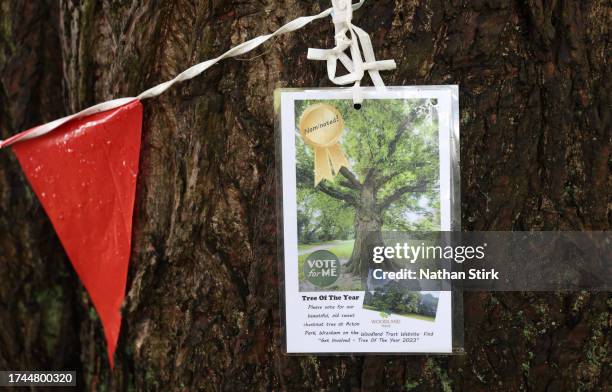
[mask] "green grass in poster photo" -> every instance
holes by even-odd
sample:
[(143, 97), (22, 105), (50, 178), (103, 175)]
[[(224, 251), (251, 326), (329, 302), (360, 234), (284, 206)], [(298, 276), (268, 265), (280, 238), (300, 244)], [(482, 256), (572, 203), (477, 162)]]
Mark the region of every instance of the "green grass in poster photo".
[[(371, 257), (366, 250), (366, 236), (378, 235), (382, 241), (382, 231), (437, 231), (440, 227), (438, 120), (435, 100), (426, 99), (366, 100), (360, 110), (355, 110), (350, 100), (296, 101), (296, 151), (298, 254), (300, 291), (360, 291), (371, 265)], [(325, 103), (337, 107), (346, 123), (340, 144), (350, 164), (350, 168), (341, 168), (332, 181), (324, 180), (314, 187), (314, 152), (303, 141), (297, 129), (300, 117), (306, 108), (317, 103)], [(317, 287), (305, 278), (302, 267), (308, 255), (317, 250), (328, 250), (338, 257), (341, 265), (339, 277), (333, 285), (323, 288)]]

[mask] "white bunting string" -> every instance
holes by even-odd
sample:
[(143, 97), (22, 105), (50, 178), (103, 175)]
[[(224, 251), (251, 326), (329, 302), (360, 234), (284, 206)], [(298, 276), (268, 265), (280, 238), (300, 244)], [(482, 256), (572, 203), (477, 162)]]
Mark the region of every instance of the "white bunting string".
[[(353, 97), (355, 104), (361, 104), (360, 82), (367, 70), (376, 88), (384, 88), (384, 84), (378, 71), (394, 69), (396, 66), (394, 60), (376, 61), (370, 38), (366, 32), (351, 23), (353, 10), (359, 9), (366, 0), (361, 0), (357, 3), (351, 4), (350, 0), (332, 0), (332, 7), (316, 15), (300, 17), (289, 22), (270, 34), (259, 36), (232, 48), (218, 57), (195, 65), (182, 72), (172, 79), (157, 85), (143, 92), (137, 96), (115, 99), (98, 104), (71, 115), (50, 122), (13, 136), (0, 142), (0, 148), (7, 147), (18, 142), (38, 137), (50, 132), (68, 121), (80, 118), (119, 107), (133, 101), (146, 99), (158, 96), (177, 83), (192, 79), (220, 61), (227, 58), (234, 57), (247, 53), (274, 37), (286, 33), (298, 30), (315, 20), (332, 15), (335, 28), (335, 37), (336, 47), (327, 50), (319, 49), (308, 49), (308, 59), (327, 61), (328, 76), (332, 82), (338, 85), (345, 85), (354, 83), (353, 92)], [(337, 60), (341, 62), (349, 73), (340, 77), (336, 77), (336, 68)], [(345, 49), (350, 49), (351, 57), (344, 53)], [(361, 56), (360, 45), (363, 50), (365, 61)]]
[[(339, 86), (354, 83), (353, 94), (354, 105), (360, 105), (362, 101), (360, 82), (364, 75), (364, 70), (368, 72), (374, 84), (378, 88), (386, 87), (378, 71), (396, 69), (395, 60), (376, 61), (370, 37), (364, 30), (352, 24), (352, 16), (354, 7), (351, 7), (350, 0), (332, 0), (333, 8), (332, 16), (335, 29), (335, 47), (331, 49), (309, 49), (307, 58), (311, 60), (323, 60), (327, 62), (328, 79)], [(336, 77), (337, 61), (342, 63), (349, 73), (345, 75)], [(344, 52), (350, 48), (351, 58)], [(360, 52), (359, 45), (363, 50), (365, 62)], [(362, 0), (359, 5), (363, 4)]]

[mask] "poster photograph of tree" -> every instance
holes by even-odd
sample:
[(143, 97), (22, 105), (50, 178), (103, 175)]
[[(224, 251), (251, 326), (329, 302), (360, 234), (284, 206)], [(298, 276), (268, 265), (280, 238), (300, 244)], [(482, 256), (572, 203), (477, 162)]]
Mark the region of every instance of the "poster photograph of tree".
[[(336, 255), (340, 263), (340, 278), (331, 286), (323, 289), (341, 291), (360, 290), (369, 270), (370, 253), (366, 248), (366, 237), (381, 236), (383, 231), (431, 231), (440, 229), (439, 154), (438, 116), (435, 99), (367, 100), (361, 110), (355, 110), (351, 102), (346, 100), (321, 101), (338, 109), (346, 123), (340, 144), (347, 157), (351, 168), (343, 167), (332, 181), (325, 180), (313, 186), (313, 152), (296, 132), (297, 211), (300, 275), (300, 291), (315, 291), (319, 288), (308, 281), (303, 272), (307, 257), (313, 251), (326, 250)], [(306, 108), (319, 102), (313, 101), (295, 101), (296, 119), (300, 118)]]

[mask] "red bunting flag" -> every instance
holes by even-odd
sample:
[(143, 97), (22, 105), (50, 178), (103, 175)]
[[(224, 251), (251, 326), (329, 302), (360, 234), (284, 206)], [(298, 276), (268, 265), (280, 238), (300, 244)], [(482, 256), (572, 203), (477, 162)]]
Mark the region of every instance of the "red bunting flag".
[[(124, 299), (131, 246), (132, 218), (140, 152), (142, 119), (142, 104), (136, 100), (117, 108), (70, 121), (39, 137), (17, 142), (12, 147), (33, 189), (49, 217), (66, 252), (78, 275), (88, 292), (102, 322), (110, 363), (113, 367), (113, 357), (120, 331), (121, 319), (120, 308)], [(27, 134), (35, 129), (22, 133)]]

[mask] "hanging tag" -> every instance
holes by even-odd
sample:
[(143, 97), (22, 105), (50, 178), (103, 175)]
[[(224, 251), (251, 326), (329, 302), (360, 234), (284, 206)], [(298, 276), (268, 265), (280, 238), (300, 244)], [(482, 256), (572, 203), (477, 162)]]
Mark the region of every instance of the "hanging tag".
[[(411, 267), (410, 250), (441, 245), (439, 234), (457, 228), (458, 218), (458, 103), (456, 86), (431, 86), (433, 87), (362, 88), (363, 104), (361, 110), (354, 110), (353, 90), (344, 88), (296, 90), (280, 90), (276, 92), (278, 175), (281, 220), (279, 238), (283, 238), (280, 271), (284, 278), (285, 348), (288, 354), (336, 353), (451, 353), (460, 351), (462, 344), (461, 323), (453, 321), (460, 319), (452, 284), (430, 285), (419, 280), (416, 270)], [(416, 231), (429, 231), (434, 236), (414, 237)]]

